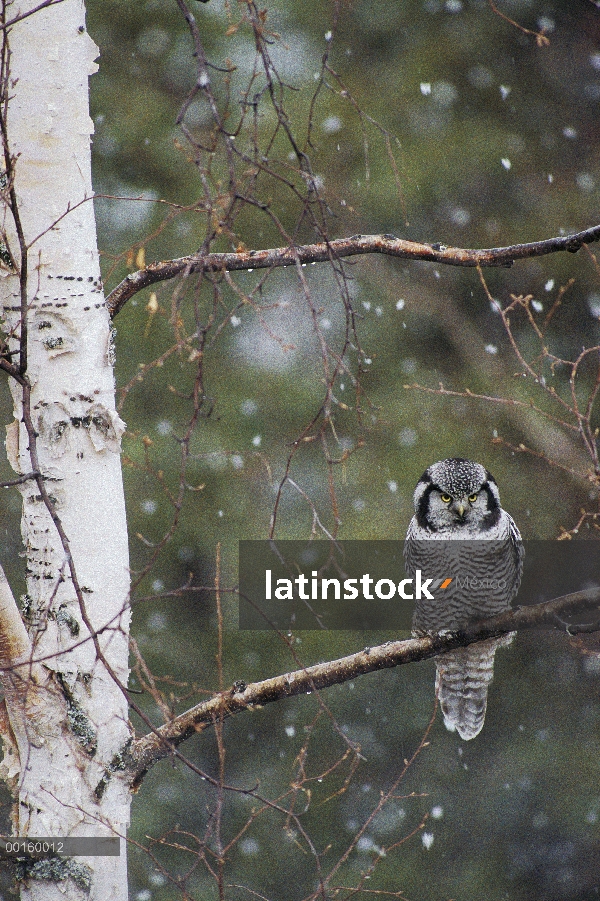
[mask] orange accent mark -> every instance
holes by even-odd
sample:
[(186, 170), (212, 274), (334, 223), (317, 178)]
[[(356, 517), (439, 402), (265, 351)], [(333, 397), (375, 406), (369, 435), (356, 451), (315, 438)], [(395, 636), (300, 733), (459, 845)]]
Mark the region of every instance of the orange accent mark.
[(446, 578), (448, 579), (444, 580), (440, 587), (441, 589), (445, 589), (446, 588), (450, 585), (453, 580), (452, 578)]

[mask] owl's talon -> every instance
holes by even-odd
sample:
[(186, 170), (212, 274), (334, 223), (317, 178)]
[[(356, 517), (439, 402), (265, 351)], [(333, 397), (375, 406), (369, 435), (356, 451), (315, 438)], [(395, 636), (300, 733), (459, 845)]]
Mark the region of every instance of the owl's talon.
[(429, 632), (423, 629), (412, 629), (411, 636), (416, 639), (420, 639), (428, 637), (432, 637), (435, 633), (433, 632)]

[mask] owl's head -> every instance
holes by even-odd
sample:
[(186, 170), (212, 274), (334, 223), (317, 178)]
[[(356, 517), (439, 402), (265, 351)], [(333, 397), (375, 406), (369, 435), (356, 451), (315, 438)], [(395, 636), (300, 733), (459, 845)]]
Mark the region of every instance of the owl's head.
[(455, 534), (457, 529), (482, 532), (496, 525), (501, 515), (500, 499), (497, 485), (492, 475), (481, 465), (475, 462), (459, 458), (438, 461), (427, 468), (417, 484), (414, 495), (415, 512), (418, 524), (423, 528), (436, 532), (448, 530)]

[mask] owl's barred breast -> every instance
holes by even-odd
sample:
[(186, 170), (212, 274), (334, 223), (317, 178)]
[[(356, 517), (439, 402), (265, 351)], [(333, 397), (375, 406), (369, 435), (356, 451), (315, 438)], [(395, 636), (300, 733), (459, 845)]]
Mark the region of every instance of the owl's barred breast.
[(519, 587), (521, 571), (520, 556), (510, 539), (432, 541), (421, 539), (413, 540), (409, 537), (405, 547), (406, 569), (412, 576), (417, 569), (421, 569), (425, 576), (453, 580), (446, 589), (434, 592), (434, 600), (423, 597), (417, 599), (413, 619), (413, 627), (418, 630), (439, 631), (443, 629), (460, 628), (471, 622), (498, 614), (508, 609)]

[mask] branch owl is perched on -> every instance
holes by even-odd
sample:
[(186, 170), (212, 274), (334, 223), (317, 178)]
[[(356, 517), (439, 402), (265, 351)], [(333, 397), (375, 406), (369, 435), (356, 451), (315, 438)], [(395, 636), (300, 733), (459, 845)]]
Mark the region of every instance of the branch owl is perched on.
[[(462, 628), (469, 623), (498, 614), (507, 609), (518, 590), (521, 578), (523, 551), (520, 533), (511, 516), (501, 507), (498, 488), (493, 476), (480, 464), (465, 459), (448, 459), (432, 464), (419, 479), (414, 494), (415, 513), (409, 525), (404, 551), (407, 572), (414, 577), (415, 571), (420, 568), (426, 576), (452, 577), (452, 583), (444, 591), (436, 590), (434, 599), (417, 599), (413, 622), (414, 634)], [(480, 642), (439, 656), (436, 661), (436, 687), (446, 727), (466, 740), (474, 738), (482, 729), (486, 712), (488, 687), (492, 679), (495, 653), (498, 646), (510, 643), (512, 636)]]

